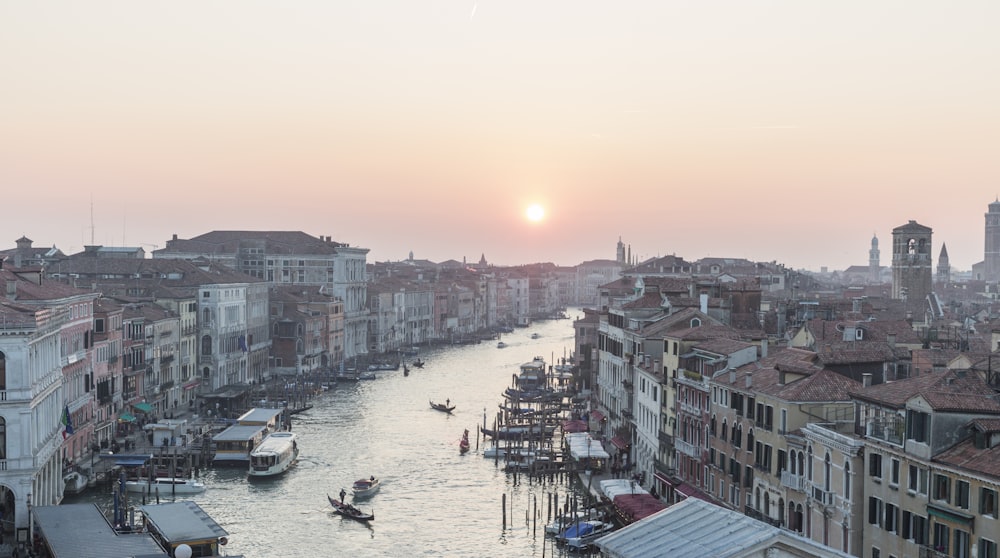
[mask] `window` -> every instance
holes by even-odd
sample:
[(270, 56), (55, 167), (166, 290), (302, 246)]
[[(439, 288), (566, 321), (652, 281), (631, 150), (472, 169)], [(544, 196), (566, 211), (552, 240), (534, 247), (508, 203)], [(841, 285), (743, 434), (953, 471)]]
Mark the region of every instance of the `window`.
[(746, 408), (747, 410), (747, 418), (753, 420), (755, 416), (755, 397), (751, 396), (748, 396), (748, 400)]
[(885, 506), (885, 515), (884, 528), (888, 531), (894, 533), (898, 532), (898, 522), (899, 518), (898, 509), (894, 504), (886, 503)]
[(996, 518), (997, 516), (997, 492), (991, 489), (985, 488), (980, 488), (980, 507), (979, 512), (983, 515), (987, 515)]
[(960, 508), (965, 509), (969, 509), (970, 491), (970, 484), (966, 481), (956, 480), (955, 485), (955, 505)]
[(908, 491), (921, 494), (927, 494), (928, 476), (928, 471), (911, 464), (908, 470)]
[(895, 458), (891, 458), (890, 475), (890, 484), (894, 486), (898, 486), (900, 477), (900, 461)]
[(881, 558), (880, 549), (873, 547), (871, 557), (874, 558)]
[(930, 416), (926, 413), (911, 410), (907, 410), (906, 414), (907, 426), (907, 438), (922, 443), (927, 443), (928, 439)]
[(955, 529), (954, 534), (954, 547), (953, 558), (970, 558), (970, 537), (969, 533), (959, 529)]
[(881, 500), (870, 495), (868, 505), (868, 524), (874, 525), (878, 525), (879, 523), (881, 508)]
[(978, 558), (997, 558), (997, 543), (980, 537), (978, 545)]
[(946, 502), (950, 502), (950, 480), (947, 476), (940, 474), (934, 474), (933, 494), (933, 498), (937, 500), (941, 500)]
[(851, 469), (849, 461), (845, 461), (843, 471), (843, 485), (844, 491), (843, 496), (845, 500), (850, 501), (851, 499)]
[(874, 479), (882, 479), (882, 455), (875, 453), (871, 453), (869, 456), (869, 475)]
[(933, 542), (935, 549), (941, 552), (947, 552), (950, 547), (950, 528), (945, 524), (936, 521), (933, 528), (934, 538)]

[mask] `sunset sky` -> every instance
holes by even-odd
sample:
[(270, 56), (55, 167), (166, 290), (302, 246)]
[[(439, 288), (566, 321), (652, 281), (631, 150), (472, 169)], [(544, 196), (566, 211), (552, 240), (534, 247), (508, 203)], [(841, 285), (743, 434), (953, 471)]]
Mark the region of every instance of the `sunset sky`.
[[(707, 256), (775, 260), (796, 268), (866, 266), (872, 234), (880, 238), (883, 266), (891, 263), (891, 230), (912, 220), (933, 228), (934, 256), (946, 242), (953, 269), (967, 270), (984, 258), (984, 214), (1000, 190), (1000, 1), (979, 1), (537, 1), (311, 1), (47, 2), (0, 0), (0, 181), (5, 216), (0, 220), (0, 248), (12, 248), (20, 235), (73, 254), (87, 245), (161, 247), (173, 233), (184, 239), (213, 230), (299, 230), (370, 249), (369, 262), (418, 258), (515, 264), (549, 261), (568, 266), (592, 259), (612, 259), (620, 237), (640, 259), (673, 253), (691, 261)], [(531, 222), (525, 213), (531, 203), (544, 207), (545, 217)]]

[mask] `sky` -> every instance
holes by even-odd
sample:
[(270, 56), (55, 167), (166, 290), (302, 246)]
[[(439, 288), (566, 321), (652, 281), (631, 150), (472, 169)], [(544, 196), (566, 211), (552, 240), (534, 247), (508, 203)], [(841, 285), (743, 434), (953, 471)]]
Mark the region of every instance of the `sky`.
[[(871, 238), (879, 237), (882, 265), (891, 265), (891, 230), (912, 220), (932, 228), (934, 258), (945, 243), (953, 270), (967, 270), (984, 258), (984, 213), (1000, 192), (1000, 2), (747, 0), (565, 1), (259, 0), (31, 2), (0, 0), (0, 236), (0, 248), (11, 248), (21, 235), (72, 254), (90, 244), (162, 248), (172, 235), (187, 239), (213, 230), (296, 230), (369, 249), (368, 261), (485, 259), (499, 265), (546, 262), (568, 265), (613, 257), (620, 238), (638, 261), (658, 256), (746, 258), (814, 270), (867, 264)], [(545, 208), (542, 220), (529, 222), (524, 212), (531, 203)]]

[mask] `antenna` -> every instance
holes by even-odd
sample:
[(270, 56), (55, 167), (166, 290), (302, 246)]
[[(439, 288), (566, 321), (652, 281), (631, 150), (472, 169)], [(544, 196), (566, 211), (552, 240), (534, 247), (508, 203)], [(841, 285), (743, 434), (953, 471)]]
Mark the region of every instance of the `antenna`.
[(90, 215), (91, 225), (91, 241), (90, 243), (92, 246), (95, 245), (95, 230), (93, 212), (93, 198), (91, 193)]

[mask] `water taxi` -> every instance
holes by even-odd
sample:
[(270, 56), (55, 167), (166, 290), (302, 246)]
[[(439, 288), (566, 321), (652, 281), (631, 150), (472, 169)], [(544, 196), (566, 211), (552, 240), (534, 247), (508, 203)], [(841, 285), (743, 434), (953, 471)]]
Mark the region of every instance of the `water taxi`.
[(270, 433), (250, 454), (249, 476), (254, 477), (263, 477), (280, 475), (289, 469), (298, 457), (299, 451), (295, 433), (283, 431)]
[(125, 482), (125, 489), (129, 492), (136, 492), (150, 494), (158, 493), (163, 496), (174, 494), (192, 494), (204, 492), (206, 488), (204, 484), (193, 479), (166, 477), (157, 477), (152, 479), (146, 479), (130, 480)]

